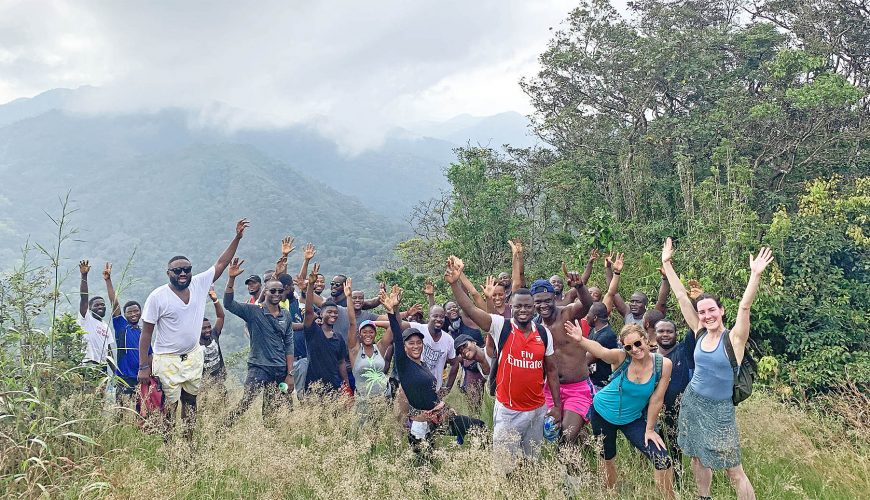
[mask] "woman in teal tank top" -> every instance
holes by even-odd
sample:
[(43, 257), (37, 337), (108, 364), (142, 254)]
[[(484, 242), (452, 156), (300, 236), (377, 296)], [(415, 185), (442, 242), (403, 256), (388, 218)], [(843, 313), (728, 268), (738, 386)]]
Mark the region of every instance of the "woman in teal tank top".
[(613, 374), (607, 385), (594, 395), (591, 420), (594, 435), (603, 437), (602, 457), (604, 465), (606, 487), (615, 487), (617, 476), (615, 461), (617, 431), (621, 431), (631, 444), (653, 462), (657, 487), (665, 498), (673, 498), (673, 466), (662, 438), (654, 430), (655, 423), (662, 408), (672, 369), (671, 361), (658, 354), (651, 354), (645, 332), (640, 326), (632, 324), (624, 326), (618, 337), (625, 348), (609, 349), (583, 336), (581, 326), (576, 322), (566, 324), (567, 334), (591, 355), (612, 365)]

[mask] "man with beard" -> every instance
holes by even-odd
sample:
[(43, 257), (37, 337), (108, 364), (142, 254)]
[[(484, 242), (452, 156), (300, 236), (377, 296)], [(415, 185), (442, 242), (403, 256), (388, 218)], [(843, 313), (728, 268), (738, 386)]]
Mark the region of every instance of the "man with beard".
[[(305, 338), (309, 363), (304, 386), (307, 393), (312, 384), (320, 383), (326, 391), (336, 391), (343, 385), (349, 389), (348, 371), (346, 363), (349, 357), (345, 341), (334, 328), (338, 315), (338, 306), (330, 300), (321, 304), (321, 311), (322, 325), (318, 325), (315, 320), (317, 316), (313, 307), (306, 307), (303, 330)], [(319, 264), (315, 264), (307, 283), (307, 297), (314, 297), (314, 286), (319, 270)]]
[(261, 295), (262, 285), (262, 279), (257, 275), (255, 274), (248, 277), (244, 282), (247, 288), (247, 290), (250, 296), (245, 303), (249, 304), (257, 304), (259, 300)]
[[(160, 380), (168, 417), (171, 424), (180, 400), (188, 438), (192, 436), (193, 425), (195, 421), (196, 399), (201, 383), (203, 371), (203, 348), (199, 343), (208, 292), (212, 284), (223, 272), (230, 263), (249, 223), (246, 219), (241, 219), (237, 224), (234, 238), (212, 267), (196, 275), (192, 275), (193, 264), (185, 256), (176, 256), (169, 259), (167, 267), (169, 283), (153, 290), (146, 300), (142, 315), (143, 325), (139, 346), (140, 364), (137, 378), (140, 383), (151, 383), (152, 374)], [(154, 337), (153, 356), (147, 353)]]
[(90, 270), (89, 262), (85, 259), (79, 262), (80, 276), (80, 295), (79, 314), (76, 323), (87, 333), (81, 338), (86, 350), (81, 364), (103, 366), (110, 358), (111, 348), (114, 343), (112, 337), (109, 333), (109, 325), (102, 320), (106, 311), (106, 303), (102, 297), (96, 296), (89, 299), (88, 280), (88, 274)]
[[(546, 415), (552, 416), (559, 425), (562, 415), (558, 372), (554, 357), (554, 345), (552, 336), (547, 328), (532, 321), (535, 309), (533, 298), (529, 290), (520, 288), (512, 294), (512, 319), (507, 321), (501, 316), (488, 313), (475, 306), (459, 283), (465, 264), (458, 258), (450, 256), (444, 278), (450, 285), (457, 303), (476, 323), (492, 337), (496, 346), (500, 346), (490, 370), (496, 372), (496, 401), (493, 414), (494, 429), (493, 434), (494, 448), (508, 451), (515, 455), (521, 451), (525, 457), (534, 457), (538, 455), (543, 437), (543, 423)], [(545, 376), (554, 405), (548, 411), (545, 403), (544, 387)]]
[(658, 345), (658, 352), (667, 358), (671, 360), (673, 366), (670, 383), (664, 397), (664, 416), (663, 421), (664, 431), (662, 435), (667, 445), (669, 452), (677, 464), (681, 463), (682, 454), (677, 443), (677, 423), (679, 415), (679, 404), (680, 398), (691, 380), (694, 367), (694, 353), (696, 342), (695, 333), (689, 329), (683, 341), (677, 341), (675, 324), (671, 320), (663, 319), (655, 323), (655, 333)]
[(274, 277), (265, 283), (265, 302), (262, 307), (255, 304), (244, 304), (234, 301), (234, 279), (245, 271), (241, 267), (245, 261), (234, 258), (229, 268), (223, 303), (227, 310), (245, 321), (250, 335), (250, 351), (247, 364), (248, 370), (244, 385), (244, 393), (237, 407), (227, 416), (226, 425), (231, 427), (249, 407), (262, 388), (266, 391), (263, 398), (262, 418), (267, 422), (271, 422), (280, 404), (289, 404), (288, 396), (279, 394), (278, 385), (286, 382), (290, 395), (294, 389), (292, 370), (294, 359), (294, 346), (293, 319), (290, 312), (280, 308), (280, 303), (285, 297), (284, 285)]
[[(566, 322), (573, 322), (584, 317), (593, 302), (579, 276), (575, 273), (568, 273), (569, 284), (577, 291), (580, 301), (566, 306), (556, 306), (554, 290), (550, 282), (542, 279), (535, 281), (530, 288), (536, 310), (542, 322), (552, 334), (554, 345), (554, 362), (558, 371), (562, 417), (562, 438), (565, 443), (574, 444), (577, 440), (580, 430), (589, 420), (594, 389), (589, 377), (589, 370), (586, 362), (587, 352), (569, 337), (564, 326)], [(554, 401), (550, 398), (545, 398), (548, 408), (554, 407)]]

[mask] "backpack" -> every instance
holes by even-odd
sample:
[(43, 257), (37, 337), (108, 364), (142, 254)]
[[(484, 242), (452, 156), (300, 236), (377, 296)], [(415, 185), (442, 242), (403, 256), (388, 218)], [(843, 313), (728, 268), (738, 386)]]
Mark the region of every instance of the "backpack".
[[(489, 392), (491, 396), (495, 396), (496, 392), (497, 378), (497, 372), (501, 353), (508, 338), (511, 334), (512, 320), (505, 320), (496, 350), (496, 354), (488, 376), (488, 382)], [(548, 346), (549, 340), (545, 329), (541, 323), (533, 322), (544, 345), (545, 353)], [(544, 373), (546, 377), (546, 365), (544, 365)]]
[[(654, 390), (657, 386), (661, 378), (663, 363), (663, 356), (658, 353), (651, 353), (654, 357), (654, 372), (656, 379)], [(626, 370), (631, 361), (631, 356), (627, 354), (622, 364), (614, 371), (613, 371), (608, 379), (607, 384), (611, 383), (618, 376)]]
[[(749, 345), (748, 341), (742, 362), (738, 365), (731, 341), (729, 335), (730, 331), (726, 329), (723, 333), (724, 337), (724, 347), (733, 371), (733, 386), (732, 401), (735, 406), (749, 397), (752, 393), (754, 382), (757, 376), (757, 363), (751, 355), (748, 349)], [(703, 336), (707, 334), (706, 330), (696, 339), (699, 344)]]

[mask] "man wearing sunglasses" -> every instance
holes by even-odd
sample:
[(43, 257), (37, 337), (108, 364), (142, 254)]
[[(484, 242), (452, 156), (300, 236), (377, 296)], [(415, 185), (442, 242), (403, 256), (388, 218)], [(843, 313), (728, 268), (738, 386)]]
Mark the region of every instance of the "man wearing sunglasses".
[(227, 310), (245, 321), (250, 335), (250, 353), (248, 357), (248, 370), (244, 385), (244, 393), (238, 405), (227, 417), (226, 424), (230, 427), (247, 410), (261, 389), (265, 388), (262, 411), (264, 421), (273, 421), (275, 412), (281, 404), (289, 404), (289, 400), (278, 389), (280, 383), (285, 382), (288, 386), (287, 393), (292, 394), (294, 387), (294, 379), (291, 371), (294, 359), (294, 346), (293, 319), (290, 313), (279, 306), (285, 295), (284, 284), (280, 280), (273, 278), (265, 282), (264, 303), (262, 307), (256, 304), (240, 303), (234, 300), (234, 283), (236, 278), (245, 271), (241, 268), (244, 262), (238, 258), (234, 258), (228, 272), (228, 280), (223, 301), (224, 306)]
[[(137, 380), (143, 384), (150, 383), (152, 375), (159, 379), (165, 398), (165, 405), (170, 424), (174, 419), (177, 403), (181, 402), (187, 437), (191, 437), (195, 420), (196, 402), (202, 379), (204, 360), (204, 350), (199, 341), (210, 287), (221, 275), (230, 263), (249, 223), (247, 219), (241, 219), (237, 224), (234, 238), (212, 267), (196, 275), (192, 275), (193, 265), (185, 256), (175, 256), (169, 260), (167, 268), (168, 283), (152, 291), (145, 303), (142, 315), (143, 325), (139, 345), (140, 358)], [(148, 352), (153, 339), (153, 356)]]

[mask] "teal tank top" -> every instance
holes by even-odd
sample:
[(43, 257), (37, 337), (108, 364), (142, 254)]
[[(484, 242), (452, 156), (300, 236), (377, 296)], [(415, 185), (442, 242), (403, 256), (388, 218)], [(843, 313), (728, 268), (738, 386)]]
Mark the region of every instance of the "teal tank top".
[(641, 417), (642, 413), (655, 389), (657, 376), (655, 368), (655, 358), (652, 373), (647, 383), (634, 383), (627, 377), (628, 367), (623, 370), (601, 390), (594, 395), (593, 402), (594, 409), (602, 418), (615, 425), (622, 425), (627, 424)]

